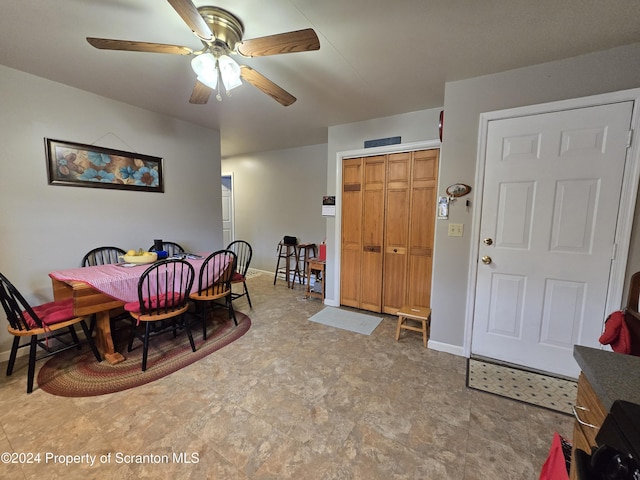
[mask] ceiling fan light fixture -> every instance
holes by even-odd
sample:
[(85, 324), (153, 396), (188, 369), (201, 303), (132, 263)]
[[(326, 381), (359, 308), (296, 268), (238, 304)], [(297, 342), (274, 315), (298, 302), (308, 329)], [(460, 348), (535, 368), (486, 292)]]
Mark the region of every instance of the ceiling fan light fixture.
[(218, 100), (222, 99), (221, 92), (224, 88), (228, 96), (231, 90), (241, 85), (244, 81), (271, 97), (283, 106), (289, 106), (297, 100), (294, 96), (258, 72), (246, 65), (240, 66), (227, 55), (238, 54), (245, 57), (267, 56), (311, 51), (320, 49), (320, 43), (317, 35), (313, 29), (309, 28), (245, 40), (243, 22), (233, 14), (221, 8), (210, 6), (197, 7), (192, 0), (168, 0), (172, 7), (194, 34), (201, 40), (202, 49), (196, 51), (189, 47), (168, 44), (103, 38), (87, 37), (88, 43), (97, 49), (187, 55), (193, 56), (191, 64), (197, 78), (188, 102), (194, 104), (206, 104), (213, 90)]
[(204, 53), (193, 58), (191, 62), (192, 69), (196, 73), (198, 81), (215, 90), (217, 88), (218, 76), (218, 72), (216, 68), (216, 58), (210, 53)]
[(230, 57), (226, 55), (221, 55), (218, 60), (218, 65), (222, 81), (227, 92), (241, 85), (242, 85), (241, 76), (241, 70), (239, 65)]

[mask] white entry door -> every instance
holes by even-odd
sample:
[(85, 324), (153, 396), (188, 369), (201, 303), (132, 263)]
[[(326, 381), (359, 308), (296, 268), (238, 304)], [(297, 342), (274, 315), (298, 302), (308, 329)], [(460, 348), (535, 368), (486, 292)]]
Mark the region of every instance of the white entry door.
[(231, 175), (224, 175), (221, 177), (222, 183), (222, 212), (223, 234), (223, 243), (225, 247), (234, 240), (234, 219), (232, 177)]
[(633, 102), (632, 101), (492, 121), (488, 123), (475, 305), (471, 353), (561, 375), (577, 377), (579, 368), (573, 357), (573, 344), (597, 347), (604, 320), (610, 270), (615, 246), (615, 234)]

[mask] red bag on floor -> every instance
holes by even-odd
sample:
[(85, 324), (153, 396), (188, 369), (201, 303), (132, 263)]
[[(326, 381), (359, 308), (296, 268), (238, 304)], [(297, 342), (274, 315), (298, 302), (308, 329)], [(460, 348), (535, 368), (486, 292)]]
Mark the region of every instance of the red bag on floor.
[[(539, 480), (569, 480), (568, 469), (569, 464), (563, 448), (563, 439), (556, 431), (553, 438), (549, 454), (541, 470)], [(565, 439), (564, 443), (568, 446), (568, 442)]]

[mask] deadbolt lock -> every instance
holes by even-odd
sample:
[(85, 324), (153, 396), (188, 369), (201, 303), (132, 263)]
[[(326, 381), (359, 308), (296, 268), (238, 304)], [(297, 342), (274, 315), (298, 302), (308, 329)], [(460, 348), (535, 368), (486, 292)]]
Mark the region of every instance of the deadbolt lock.
[(493, 244), (493, 240), (490, 238), (485, 238), (483, 241), (483, 243), (487, 245), (491, 245)]

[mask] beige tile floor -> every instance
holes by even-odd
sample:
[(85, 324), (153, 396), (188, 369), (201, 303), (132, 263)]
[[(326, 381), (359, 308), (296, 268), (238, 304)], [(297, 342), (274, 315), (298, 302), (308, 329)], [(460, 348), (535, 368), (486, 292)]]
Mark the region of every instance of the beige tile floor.
[[(197, 363), (156, 382), (116, 394), (86, 398), (55, 397), (37, 389), (30, 395), (26, 394), (26, 365), (23, 358), (11, 378), (0, 375), (0, 452), (40, 453), (40, 464), (0, 464), (0, 478), (77, 479), (132, 478), (171, 479), (404, 479), (537, 479), (555, 431), (570, 438), (573, 422), (568, 416), (465, 388), (465, 358), (423, 348), (420, 333), (404, 332), (399, 343), (394, 340), (396, 317), (386, 317), (370, 337), (320, 325), (306, 320), (324, 306), (317, 300), (305, 300), (301, 285), (290, 291), (281, 280), (273, 287), (270, 274), (248, 280), (254, 308), (250, 311), (245, 298), (237, 301), (235, 307), (252, 318), (251, 330), (237, 341)], [(75, 454), (78, 462), (95, 455), (95, 465), (58, 463)], [(169, 463), (153, 463), (164, 459), (166, 454)]]

